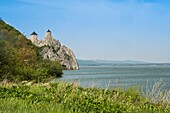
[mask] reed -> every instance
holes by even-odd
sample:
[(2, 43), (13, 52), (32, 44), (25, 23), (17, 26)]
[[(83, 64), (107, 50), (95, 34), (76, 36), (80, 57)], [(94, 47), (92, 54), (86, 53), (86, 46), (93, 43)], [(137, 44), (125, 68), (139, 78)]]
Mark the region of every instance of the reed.
[(143, 95), (151, 101), (149, 102), (157, 103), (161, 103), (167, 105), (165, 106), (170, 106), (170, 89), (163, 90), (166, 88), (164, 88), (165, 84), (163, 83), (161, 79), (160, 80), (153, 82), (155, 83), (149, 82), (147, 81), (146, 85), (143, 86), (142, 91)]

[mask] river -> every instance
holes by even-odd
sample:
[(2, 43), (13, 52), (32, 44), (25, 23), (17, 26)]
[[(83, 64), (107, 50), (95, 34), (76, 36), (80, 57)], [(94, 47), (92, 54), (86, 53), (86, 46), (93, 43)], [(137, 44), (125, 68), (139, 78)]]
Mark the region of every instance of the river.
[(170, 89), (170, 65), (163, 65), (159, 66), (155, 65), (151, 66), (95, 66), (80, 67), (80, 69), (78, 70), (65, 70), (62, 78), (57, 79), (57, 81), (64, 81), (71, 82), (75, 82), (79, 84), (84, 87), (98, 87), (103, 88), (110, 87), (108, 88), (120, 87), (125, 88), (135, 86), (143, 86), (150, 85), (160, 80), (162, 81), (163, 88), (166, 89)]

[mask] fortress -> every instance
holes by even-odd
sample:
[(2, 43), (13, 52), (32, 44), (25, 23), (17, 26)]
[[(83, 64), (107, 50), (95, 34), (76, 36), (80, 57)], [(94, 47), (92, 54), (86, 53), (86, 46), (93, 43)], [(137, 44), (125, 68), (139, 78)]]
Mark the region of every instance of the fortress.
[[(31, 34), (30, 35), (30, 39), (36, 46), (40, 47), (49, 45), (50, 46), (51, 46), (53, 41), (52, 32), (49, 30), (48, 30), (45, 35), (44, 39), (42, 40), (38, 40), (38, 34), (34, 32)], [(58, 39), (57, 42), (59, 42)]]
[(65, 68), (68, 69), (72, 69), (74, 70), (79, 69), (77, 61), (74, 54), (72, 50), (64, 45), (60, 45), (62, 44), (58, 41), (60, 40), (55, 40), (52, 35), (52, 32), (49, 30), (48, 30), (45, 35), (44, 39), (40, 40), (38, 40), (38, 34), (35, 32), (31, 33), (30, 35), (30, 39), (34, 45), (35, 45), (39, 47), (43, 47), (42, 48), (40, 51), (40, 55), (45, 59), (49, 59), (53, 61), (57, 61), (61, 63), (60, 64)]

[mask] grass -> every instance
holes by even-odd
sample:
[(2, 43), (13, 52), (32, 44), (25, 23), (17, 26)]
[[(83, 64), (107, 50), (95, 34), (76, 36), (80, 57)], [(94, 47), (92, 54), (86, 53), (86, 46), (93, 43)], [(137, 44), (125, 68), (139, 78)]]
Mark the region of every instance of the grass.
[(58, 82), (60, 83), (32, 84), (32, 85), (27, 83), (21, 84), (15, 84), (1, 83), (0, 88), (0, 112), (3, 113), (82, 113), (86, 112), (93, 113), (133, 113), (161, 113), (170, 113), (170, 104), (163, 102), (153, 102), (147, 98), (142, 96), (140, 91), (133, 88), (131, 88), (124, 90), (115, 89), (109, 90), (108, 88), (104, 89), (94, 88), (81, 88), (78, 84), (74, 83), (68, 83)]
[(162, 103), (166, 106), (169, 106), (170, 104), (170, 89), (168, 89), (164, 90), (164, 85), (165, 85), (162, 81), (161, 79), (153, 83), (147, 81), (145, 88), (144, 86), (142, 91), (143, 95), (145, 95), (146, 98), (150, 99), (150, 102), (157, 103)]

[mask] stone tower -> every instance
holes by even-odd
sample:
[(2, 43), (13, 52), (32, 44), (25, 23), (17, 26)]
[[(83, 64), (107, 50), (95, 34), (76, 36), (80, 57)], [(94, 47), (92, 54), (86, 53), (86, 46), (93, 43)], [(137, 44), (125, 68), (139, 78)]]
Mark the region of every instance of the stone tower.
[(46, 36), (51, 36), (52, 34), (50, 30), (48, 29), (45, 36), (48, 37)]
[(37, 43), (38, 41), (38, 34), (34, 32), (31, 34), (30, 35), (30, 39), (33, 43)]
[(52, 34), (50, 30), (48, 30), (45, 35), (45, 40), (49, 40), (48, 41), (52, 40)]

